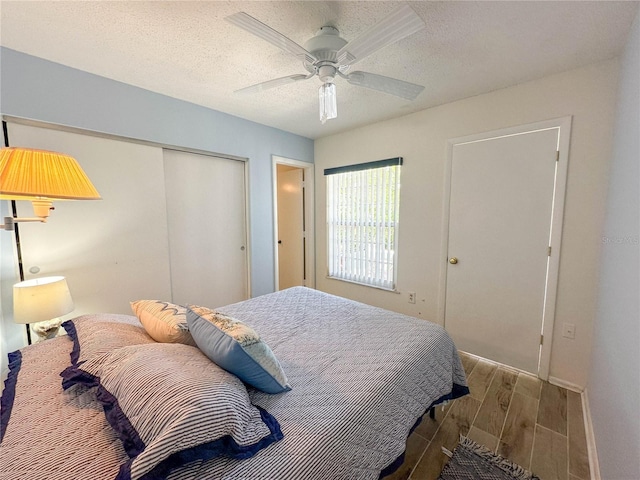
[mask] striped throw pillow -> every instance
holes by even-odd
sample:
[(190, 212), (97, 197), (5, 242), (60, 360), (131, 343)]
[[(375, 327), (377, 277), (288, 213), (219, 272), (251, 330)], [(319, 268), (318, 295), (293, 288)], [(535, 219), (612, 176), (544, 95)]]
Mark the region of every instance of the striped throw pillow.
[(212, 363), (198, 348), (181, 344), (155, 343), (121, 348), (86, 361), (80, 368), (98, 384), (97, 398), (103, 405), (108, 422), (117, 431), (130, 460), (121, 466), (116, 480), (146, 480), (166, 478), (172, 470), (186, 463), (223, 456), (239, 459), (249, 458), (262, 449), (283, 438), (278, 422), (266, 411), (251, 404), (246, 388), (240, 380)]
[(73, 348), (70, 354), (71, 365), (61, 373), (63, 379), (62, 384), (63, 388), (67, 389), (77, 383), (84, 383), (84, 372), (77, 368), (87, 360), (125, 346), (155, 343), (135, 317), (115, 314), (101, 314), (99, 315), (84, 315), (61, 324), (74, 344)]

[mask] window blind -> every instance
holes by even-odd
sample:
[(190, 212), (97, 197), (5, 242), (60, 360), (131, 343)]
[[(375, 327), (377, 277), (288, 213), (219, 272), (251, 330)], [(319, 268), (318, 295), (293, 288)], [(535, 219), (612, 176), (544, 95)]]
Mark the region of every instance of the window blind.
[(401, 157), (326, 170), (327, 180), (328, 273), (330, 277), (391, 290), (395, 289), (397, 264), (397, 247)]

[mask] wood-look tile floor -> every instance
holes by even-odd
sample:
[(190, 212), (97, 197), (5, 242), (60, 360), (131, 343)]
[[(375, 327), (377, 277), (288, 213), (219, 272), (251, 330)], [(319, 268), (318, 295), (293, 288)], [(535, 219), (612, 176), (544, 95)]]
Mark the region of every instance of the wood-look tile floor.
[(458, 442), (460, 433), (533, 472), (543, 480), (590, 480), (590, 474), (580, 394), (552, 385), (528, 374), (460, 352), (471, 394), (436, 409), (435, 421), (425, 414), (420, 424), (408, 438), (404, 462), (400, 468), (384, 480), (435, 480), (449, 458), (442, 451), (443, 446), (452, 452)]

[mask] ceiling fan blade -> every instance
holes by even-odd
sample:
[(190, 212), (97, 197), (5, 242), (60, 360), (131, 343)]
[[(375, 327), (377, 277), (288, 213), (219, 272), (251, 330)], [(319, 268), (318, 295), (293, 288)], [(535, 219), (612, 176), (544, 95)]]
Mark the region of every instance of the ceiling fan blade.
[(257, 93), (267, 89), (274, 88), (279, 86), (284, 85), (311, 78), (313, 75), (296, 74), (271, 80), (257, 84), (237, 90), (233, 93), (240, 94), (248, 94)]
[(409, 5), (405, 4), (404, 5), (377, 24), (371, 27), (340, 49), (337, 54), (338, 63), (342, 65), (351, 65), (361, 60), (376, 51), (386, 46), (396, 42), (420, 30), (426, 26), (424, 22)]
[(388, 77), (370, 73), (358, 71), (355, 71), (347, 75), (343, 75), (347, 80), (351, 84), (368, 88), (386, 93), (404, 98), (408, 100), (413, 100), (424, 90), (424, 86), (419, 85)]
[(251, 16), (243, 12), (238, 12), (225, 18), (226, 20), (235, 25), (289, 53), (310, 63), (314, 63), (317, 59), (314, 56), (301, 46), (285, 36)]

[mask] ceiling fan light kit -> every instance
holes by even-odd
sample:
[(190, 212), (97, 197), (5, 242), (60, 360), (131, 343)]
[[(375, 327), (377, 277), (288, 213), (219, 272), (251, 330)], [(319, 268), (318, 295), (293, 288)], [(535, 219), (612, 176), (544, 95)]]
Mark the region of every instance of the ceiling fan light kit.
[(324, 124), (327, 120), (332, 119), (337, 117), (337, 106), (336, 87), (334, 83), (327, 82), (322, 84), (319, 89), (319, 111), (321, 124)]
[(291, 75), (271, 80), (237, 90), (236, 93), (255, 93), (317, 76), (322, 83), (319, 90), (320, 121), (324, 124), (328, 119), (337, 118), (337, 101), (335, 77), (341, 77), (351, 84), (379, 91), (412, 101), (424, 90), (423, 86), (385, 76), (359, 71), (349, 72), (351, 66), (371, 54), (384, 47), (415, 33), (425, 27), (424, 22), (409, 5), (405, 4), (384, 19), (349, 42), (339, 36), (339, 31), (331, 26), (324, 26), (310, 39), (306, 42), (304, 48), (275, 30), (242, 11), (225, 18), (231, 23), (293, 55), (302, 61), (304, 68), (310, 73)]

